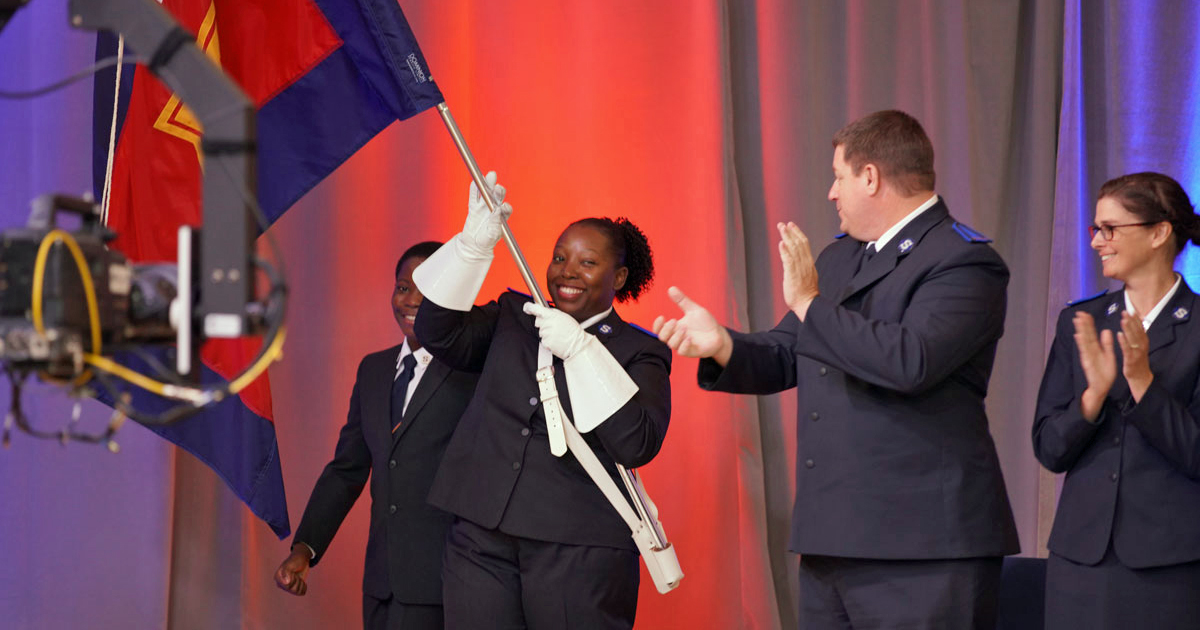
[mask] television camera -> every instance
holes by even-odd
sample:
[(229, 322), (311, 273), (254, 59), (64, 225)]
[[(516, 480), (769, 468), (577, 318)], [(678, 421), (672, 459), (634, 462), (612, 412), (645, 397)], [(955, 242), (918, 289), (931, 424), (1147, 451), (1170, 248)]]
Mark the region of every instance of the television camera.
[[(254, 255), (254, 237), (268, 226), (256, 200), (254, 127), (255, 109), (247, 97), (194, 43), (194, 39), (155, 0), (69, 0), (69, 14), (73, 27), (119, 32), (135, 50), (149, 51), (147, 67), (189, 106), (204, 128), (203, 214), (207, 228), (180, 227), (177, 264), (133, 264), (107, 244), (117, 236), (101, 222), (99, 205), (90, 199), (48, 194), (34, 200), (27, 225), (0, 232), (0, 364), (12, 383), (12, 399), (3, 434), (6, 445), (13, 426), (37, 437), (104, 443), (116, 451), (112, 436), (127, 416), (145, 424), (171, 424), (242, 389), (265, 371), (283, 347), (286, 285), (274, 266)], [(103, 433), (83, 433), (70, 426), (54, 431), (35, 429), (20, 409), (22, 383), (31, 375), (69, 388), (74, 394), (106, 398), (117, 411)], [(218, 386), (199, 384), (198, 344), (209, 338), (231, 338), (264, 334), (261, 352), (240, 375)], [(134, 409), (128, 384), (179, 403), (153, 415)], [(1, 27), (27, 0), (0, 0)], [(256, 298), (259, 272), (266, 274), (270, 287), (261, 298)], [(68, 230), (59, 225), (67, 215), (78, 217), (78, 228)], [(140, 372), (126, 366), (128, 356), (149, 368)]]

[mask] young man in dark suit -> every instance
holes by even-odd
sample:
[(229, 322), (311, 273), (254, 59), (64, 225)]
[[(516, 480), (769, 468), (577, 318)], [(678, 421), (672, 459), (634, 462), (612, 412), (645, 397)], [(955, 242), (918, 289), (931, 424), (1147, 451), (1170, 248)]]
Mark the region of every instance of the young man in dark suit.
[(807, 237), (793, 223), (779, 224), (784, 298), (790, 310), (772, 331), (746, 334), (724, 329), (710, 314), (673, 287), (668, 291), (685, 313), (680, 319), (654, 322), (658, 336), (683, 355), (701, 357), (698, 379), (704, 389), (757, 395), (798, 388), (796, 497), (790, 545), (800, 555), (801, 628), (994, 628), (1002, 556), (1019, 551), (1014, 522), (984, 409), (984, 398), (1004, 320), (1008, 269), (985, 238), (953, 219), (934, 190), (933, 147), (917, 120), (901, 112), (884, 110), (849, 124), (834, 136), (833, 183), (827, 197), (836, 203), (844, 235), (826, 247), (814, 262)]
[(293, 539), (292, 552), (275, 573), (277, 586), (298, 596), (307, 593), (306, 572), (322, 559), (333, 537), (370, 477), (372, 506), (363, 582), (363, 627), (373, 630), (435, 630), (443, 627), (441, 572), (443, 547), (452, 516), (427, 504), (426, 497), (447, 445), (474, 390), (478, 375), (453, 370), (433, 358), (415, 337), (413, 327), (422, 295), (412, 280), (412, 271), (442, 244), (430, 241), (409, 247), (397, 263), (391, 307), (404, 338), (402, 344), (366, 356), (359, 365), (347, 420), (340, 432), (334, 456), (317, 481)]

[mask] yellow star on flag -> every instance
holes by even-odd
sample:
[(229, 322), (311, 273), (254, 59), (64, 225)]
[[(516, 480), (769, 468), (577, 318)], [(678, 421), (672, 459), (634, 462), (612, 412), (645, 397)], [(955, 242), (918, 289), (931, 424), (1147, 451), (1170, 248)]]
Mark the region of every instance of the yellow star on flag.
[[(203, 127), (192, 112), (180, 99), (176, 94), (172, 93), (153, 125), (153, 128), (191, 143), (195, 148), (199, 162), (203, 167), (203, 159), (200, 147), (200, 139), (203, 133)], [(216, 64), (220, 66), (220, 51), (215, 19), (215, 2), (210, 5), (197, 35), (197, 44)]]

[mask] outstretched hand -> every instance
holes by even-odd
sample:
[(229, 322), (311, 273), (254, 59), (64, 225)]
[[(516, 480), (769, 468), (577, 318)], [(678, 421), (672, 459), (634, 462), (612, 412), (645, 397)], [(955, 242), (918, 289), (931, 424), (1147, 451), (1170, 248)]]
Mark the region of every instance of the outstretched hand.
[(674, 351), (683, 356), (701, 358), (712, 358), (723, 366), (727, 363), (732, 350), (732, 339), (726, 329), (719, 324), (709, 311), (694, 302), (675, 286), (668, 288), (668, 294), (684, 313), (680, 318), (667, 320), (662, 316), (657, 317), (653, 325), (654, 333)]

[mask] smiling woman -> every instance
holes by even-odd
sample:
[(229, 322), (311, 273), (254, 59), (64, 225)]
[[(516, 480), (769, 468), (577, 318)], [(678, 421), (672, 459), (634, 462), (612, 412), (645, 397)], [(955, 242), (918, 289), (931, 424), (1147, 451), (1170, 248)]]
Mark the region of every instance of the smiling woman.
[[(638, 554), (629, 529), (571, 453), (554, 455), (542, 401), (549, 401), (534, 376), (553, 354), (558, 398), (610, 476), (617, 477), (616, 464), (632, 468), (647, 464), (661, 449), (670, 417), (670, 352), (666, 345), (621, 320), (612, 305), (639, 297), (653, 278), (652, 254), (646, 236), (627, 219), (588, 218), (569, 225), (557, 239), (546, 275), (555, 308), (537, 306), (530, 298), (510, 291), (482, 307), (473, 305), (500, 236), (500, 220), (512, 210), (507, 204), (490, 214), (473, 184), (465, 228), (414, 271), (414, 280), (425, 296), (416, 321), (416, 332), (432, 355), (458, 368), (481, 373), (480, 384), (448, 449), (429, 497), (430, 503), (459, 517), (448, 536), (443, 576), (448, 628), (561, 627), (631, 628), (635, 617), (639, 579)], [(505, 194), (491, 173), (487, 180), (499, 202)]]
[(626, 219), (588, 218), (573, 222), (561, 235), (556, 243), (547, 272), (547, 283), (556, 308), (571, 315), (579, 322), (610, 308), (614, 299), (622, 303), (637, 298), (653, 281), (653, 262), (651, 249), (645, 236), (638, 227)]
[(1200, 357), (1194, 350), (1200, 343), (1200, 320), (1193, 315), (1200, 301), (1171, 266), (1187, 241), (1200, 242), (1200, 222), (1184, 189), (1169, 176), (1149, 172), (1120, 176), (1100, 188), (1090, 244), (1100, 257), (1104, 276), (1124, 282), (1123, 290), (1074, 303), (1062, 311), (1038, 398), (1033, 437), (1035, 455), (1052, 472), (1067, 472), (1049, 543), (1046, 596), (1046, 627), (1128, 628), (1132, 627), (1191, 628), (1200, 614), (1200, 532)]
[(438, 241), (426, 241), (413, 246), (406, 250), (397, 263), (395, 271), (395, 285), (391, 300), (391, 306), (396, 321), (411, 349), (415, 351), (422, 346), (412, 330), (420, 304), (422, 300), (422, 295), (412, 278), (413, 271), (429, 256), (442, 245)]

